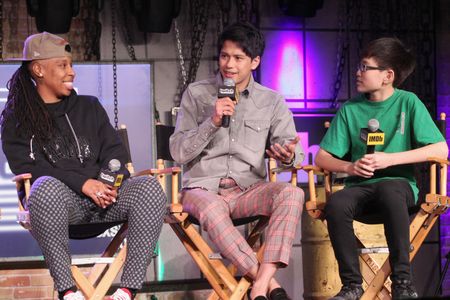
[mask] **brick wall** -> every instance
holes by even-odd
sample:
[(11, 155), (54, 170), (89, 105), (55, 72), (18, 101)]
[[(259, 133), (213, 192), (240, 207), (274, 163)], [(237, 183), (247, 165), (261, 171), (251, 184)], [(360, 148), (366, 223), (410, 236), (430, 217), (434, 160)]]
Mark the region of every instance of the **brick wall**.
[[(51, 278), (47, 269), (28, 269), (24, 270), (0, 270), (0, 300), (51, 300), (58, 299), (57, 294), (53, 289), (53, 281)], [(151, 300), (155, 299), (162, 300), (181, 300), (202, 299), (206, 299), (211, 291), (212, 290), (195, 290), (191, 291), (177, 291), (150, 293), (140, 293), (136, 296), (136, 300)], [(82, 269), (82, 271), (87, 271), (87, 269)]]
[(28, 270), (0, 270), (0, 299), (39, 299), (43, 300), (48, 299), (57, 299), (57, 295), (53, 292), (53, 281), (50, 276), (48, 270), (44, 269), (34, 269)]

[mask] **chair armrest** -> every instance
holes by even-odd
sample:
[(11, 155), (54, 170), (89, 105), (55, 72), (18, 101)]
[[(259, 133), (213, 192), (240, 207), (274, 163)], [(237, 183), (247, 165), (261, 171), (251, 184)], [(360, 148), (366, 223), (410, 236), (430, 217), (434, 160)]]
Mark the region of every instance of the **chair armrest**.
[[(12, 181), (16, 183), (16, 188), (18, 199), (18, 206), (19, 210), (18, 221), (26, 228), (27, 228), (25, 224), (27, 223), (26, 218), (27, 217), (19, 217), (20, 214), (27, 214), (25, 207), (29, 206), (28, 205), (28, 198), (30, 194), (31, 182), (32, 174), (30, 173), (23, 173), (25, 174), (20, 174), (13, 177)], [(25, 193), (24, 195), (21, 193)], [(24, 201), (24, 203), (21, 202)]]
[[(439, 194), (443, 196), (447, 196), (447, 171), (449, 162), (446, 158), (432, 157), (428, 157), (427, 160), (430, 164), (430, 194), (437, 194), (437, 186), (439, 186)], [(439, 179), (439, 184), (437, 184), (437, 173), (438, 169), (440, 174)]]
[(156, 169), (149, 169), (137, 172), (138, 173), (133, 174), (133, 177), (145, 175), (150, 175), (154, 176), (156, 175), (177, 174), (181, 173), (181, 168), (179, 167), (170, 167), (172, 168)]
[(315, 219), (323, 219), (324, 215), (323, 214), (323, 210), (324, 206), (323, 203), (319, 204), (317, 202), (317, 193), (314, 180), (314, 175), (321, 175), (325, 177), (324, 184), (325, 182), (325, 191), (326, 195), (331, 194), (331, 185), (330, 172), (319, 167), (314, 165), (305, 165), (300, 167), (303, 171), (307, 172), (308, 176), (309, 199), (305, 203), (306, 210), (311, 217)]
[(32, 174), (30, 173), (23, 173), (25, 174), (20, 174), (13, 177), (12, 181), (17, 183), (18, 182), (19, 182), (31, 179), (32, 178)]
[(442, 164), (449, 165), (450, 163), (447, 159), (443, 158), (433, 157), (428, 157), (427, 160), (429, 162), (433, 162)]
[(302, 169), (307, 172), (309, 171), (313, 171), (313, 174), (316, 175), (321, 175), (325, 176), (330, 174), (331, 173), (327, 170), (326, 170), (314, 165), (303, 165), (305, 166), (301, 166), (301, 170)]
[(293, 166), (289, 167), (278, 167), (271, 169), (272, 170), (270, 171), (278, 174), (286, 172), (295, 172), (302, 168), (300, 167), (302, 166), (296, 167), (298, 166)]
[(176, 206), (179, 204), (178, 193), (179, 186), (178, 188), (179, 175), (181, 172), (181, 167), (172, 167), (168, 168), (149, 169), (135, 173), (132, 177), (146, 175), (155, 176), (161, 185), (164, 191), (166, 192), (166, 176), (172, 176), (172, 194), (171, 196), (172, 204)]

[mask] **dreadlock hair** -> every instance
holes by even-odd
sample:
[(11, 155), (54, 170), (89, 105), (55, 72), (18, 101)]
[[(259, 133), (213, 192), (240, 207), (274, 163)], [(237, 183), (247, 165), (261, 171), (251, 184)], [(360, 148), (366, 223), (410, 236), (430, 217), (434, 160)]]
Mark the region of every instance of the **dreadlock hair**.
[(7, 83), (7, 87), (9, 91), (4, 109), (1, 114), (0, 119), (0, 124), (3, 128), (7, 121), (11, 118), (15, 118), (16, 122), (16, 126), (19, 135), (29, 139), (34, 135), (35, 140), (41, 143), (47, 141), (52, 135), (54, 122), (44, 102), (38, 93), (33, 79), (30, 72), (30, 62), (23, 62), (22, 64)]

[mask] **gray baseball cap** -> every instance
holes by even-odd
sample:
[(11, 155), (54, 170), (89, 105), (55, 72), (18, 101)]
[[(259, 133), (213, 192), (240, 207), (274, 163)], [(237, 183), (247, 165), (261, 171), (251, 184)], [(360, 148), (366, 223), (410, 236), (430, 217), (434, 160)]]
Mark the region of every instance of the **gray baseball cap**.
[(35, 34), (28, 37), (24, 42), (23, 55), (21, 58), (11, 58), (5, 60), (18, 61), (28, 61), (46, 59), (54, 58), (59, 57), (72, 57), (71, 47), (67, 41), (60, 37), (56, 35), (46, 32)]

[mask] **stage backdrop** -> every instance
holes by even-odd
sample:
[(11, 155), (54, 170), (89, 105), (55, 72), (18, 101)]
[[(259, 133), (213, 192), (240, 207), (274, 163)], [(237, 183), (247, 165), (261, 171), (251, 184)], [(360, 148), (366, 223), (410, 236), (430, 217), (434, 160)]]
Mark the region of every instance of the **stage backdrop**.
[[(118, 89), (118, 114), (119, 124), (127, 124), (132, 156), (136, 171), (153, 167), (153, 69), (150, 63), (119, 63), (117, 67)], [(10, 170), (2, 150), (0, 153), (0, 206), (1, 210), (0, 225), (0, 256), (1, 260), (9, 259), (13, 260), (26, 257), (42, 255), (36, 242), (26, 230), (16, 223), (17, 201), (15, 187), (11, 179), (13, 175)], [(75, 63), (74, 68), (76, 75), (74, 86), (78, 94), (85, 94), (97, 96), (108, 113), (111, 123), (114, 124), (113, 71), (112, 64), (108, 63), (91, 64)], [(80, 255), (101, 252), (112, 233), (107, 231), (103, 238), (91, 239), (83, 241), (71, 241), (72, 253)], [(18, 64), (0, 64), (0, 107), (2, 111), (6, 100), (8, 92), (6, 86), (8, 80), (18, 67)]]

